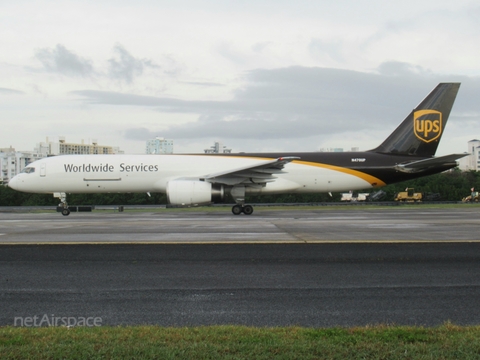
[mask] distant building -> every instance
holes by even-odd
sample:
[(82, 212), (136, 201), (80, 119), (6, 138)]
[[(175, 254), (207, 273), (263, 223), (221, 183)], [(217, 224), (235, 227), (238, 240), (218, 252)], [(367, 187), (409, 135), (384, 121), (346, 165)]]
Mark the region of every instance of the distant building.
[(319, 152), (342, 152), (344, 151), (343, 148), (320, 148)]
[(480, 140), (475, 139), (468, 141), (468, 148), (467, 152), (471, 155), (463, 158), (459, 160), (459, 168), (464, 171), (472, 170), (476, 171), (480, 170)]
[(146, 154), (172, 154), (173, 152), (173, 140), (160, 137), (156, 137), (155, 139), (147, 140), (146, 143)]
[(99, 145), (97, 140), (93, 139), (91, 144), (86, 144), (82, 138), (81, 143), (70, 143), (66, 142), (65, 137), (61, 136), (58, 142), (50, 142), (48, 136), (45, 143), (43, 142), (36, 145), (35, 152), (47, 156), (59, 155), (74, 154), (90, 155), (93, 154), (124, 154), (118, 147)]
[(219, 142), (215, 142), (213, 146), (212, 145), (209, 149), (205, 149), (204, 152), (207, 154), (212, 154), (227, 153), (231, 153), (232, 149), (229, 149), (225, 147), (227, 146), (223, 146), (223, 144)]
[(37, 154), (33, 152), (21, 151), (17, 151), (11, 147), (9, 148), (0, 148), (0, 185), (4, 185), (8, 184), (9, 180), (14, 176), (21, 172), (25, 166), (36, 160), (43, 158), (44, 156)]
[(28, 165), (34, 161), (50, 156), (69, 154), (124, 154), (118, 147), (98, 145), (97, 140), (93, 140), (91, 144), (85, 144), (83, 140), (78, 144), (65, 142), (65, 137), (60, 137), (58, 142), (51, 142), (47, 137), (46, 142), (37, 143), (33, 151), (16, 151), (13, 147), (5, 148), (0, 148), (0, 185), (6, 185), (11, 178), (19, 173)]
[[(320, 148), (319, 152), (344, 152), (344, 149), (342, 148)], [(359, 151), (359, 147), (352, 147), (350, 151), (353, 152), (357, 152)]]

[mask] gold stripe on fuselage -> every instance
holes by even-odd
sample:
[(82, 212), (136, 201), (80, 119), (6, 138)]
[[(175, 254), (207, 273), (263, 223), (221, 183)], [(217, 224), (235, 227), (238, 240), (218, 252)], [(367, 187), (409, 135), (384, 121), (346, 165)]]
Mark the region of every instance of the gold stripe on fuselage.
[(331, 165), (320, 163), (297, 160), (293, 160), (292, 163), (323, 168), (344, 173), (355, 176), (364, 180), (368, 182), (372, 186), (377, 187), (381, 186), (385, 186), (386, 184), (385, 182), (373, 176), (363, 172), (343, 167)]

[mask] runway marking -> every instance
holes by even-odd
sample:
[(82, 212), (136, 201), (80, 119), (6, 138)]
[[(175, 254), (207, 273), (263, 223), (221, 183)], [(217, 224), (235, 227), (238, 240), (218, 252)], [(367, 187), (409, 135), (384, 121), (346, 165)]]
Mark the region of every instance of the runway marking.
[(380, 224), (370, 224), (366, 226), (369, 228), (373, 228), (377, 229), (379, 228), (390, 229), (412, 229), (430, 226), (433, 226), (433, 224), (417, 223), (405, 223), (407, 224), (401, 223), (384, 223)]
[(19, 242), (4, 242), (0, 243), (0, 246), (10, 246), (27, 245), (31, 246), (46, 245), (50, 246), (53, 245), (132, 245), (239, 245), (243, 244), (250, 245), (278, 245), (283, 244), (287, 245), (312, 244), (427, 244), (450, 243), (480, 243), (480, 240), (355, 240), (321, 240), (273, 241), (266, 241), (264, 240), (256, 241), (251, 240), (243, 241), (234, 240), (232, 241), (159, 241), (151, 240), (153, 241), (140, 241), (136, 242), (132, 241), (127, 242), (111, 241), (112, 242), (105, 241), (99, 242), (100, 241), (67, 242), (35, 242), (31, 241)]

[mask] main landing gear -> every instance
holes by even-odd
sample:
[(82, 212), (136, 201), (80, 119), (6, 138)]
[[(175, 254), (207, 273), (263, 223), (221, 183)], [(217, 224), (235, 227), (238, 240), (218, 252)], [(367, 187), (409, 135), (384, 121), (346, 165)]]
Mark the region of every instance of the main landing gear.
[(243, 212), (246, 215), (251, 215), (253, 212), (253, 207), (250, 205), (245, 205), (237, 204), (232, 207), (232, 213), (235, 215), (239, 215)]
[(53, 196), (57, 198), (60, 198), (61, 201), (58, 207), (61, 208), (61, 212), (63, 216), (68, 216), (70, 213), (70, 209), (69, 211), (68, 206), (66, 198), (66, 193), (54, 193)]
[(235, 186), (231, 189), (231, 194), (236, 203), (237, 204), (232, 207), (232, 213), (235, 215), (240, 215), (242, 212), (246, 215), (251, 215), (253, 212), (253, 207), (250, 205), (245, 205), (245, 187), (243, 186), (237, 186), (239, 185)]

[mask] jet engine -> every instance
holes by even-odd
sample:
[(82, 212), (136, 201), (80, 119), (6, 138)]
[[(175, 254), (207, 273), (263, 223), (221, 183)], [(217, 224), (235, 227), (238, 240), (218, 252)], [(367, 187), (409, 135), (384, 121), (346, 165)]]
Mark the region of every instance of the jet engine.
[(167, 193), (168, 202), (173, 205), (182, 205), (186, 206), (191, 205), (209, 204), (219, 202), (224, 199), (224, 187), (219, 184), (214, 184), (204, 181), (182, 180), (176, 180), (167, 182), (166, 195)]

